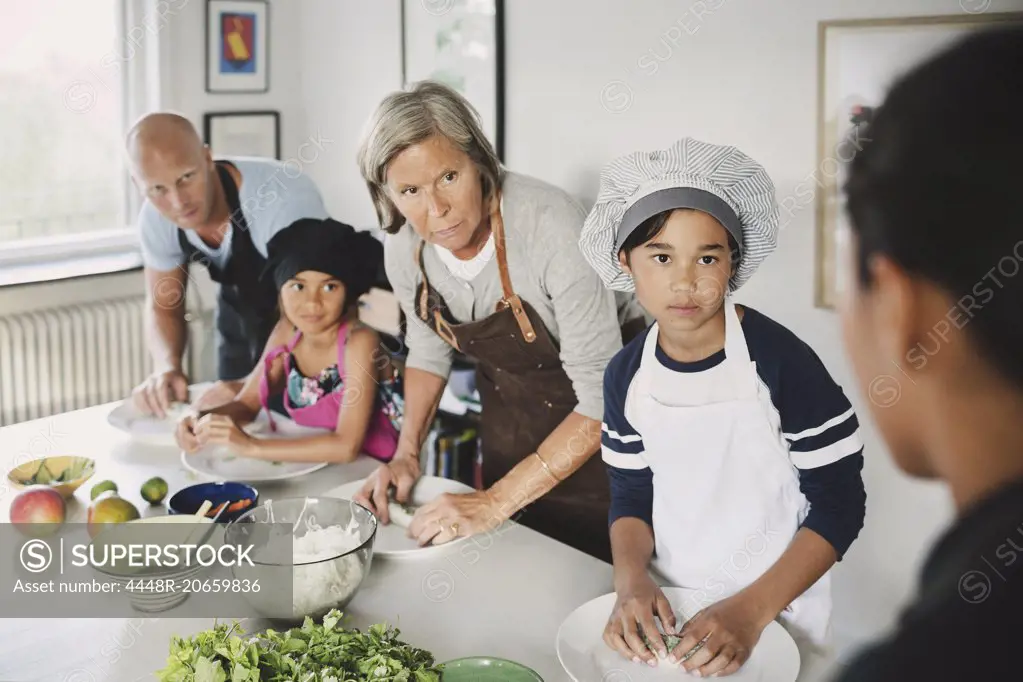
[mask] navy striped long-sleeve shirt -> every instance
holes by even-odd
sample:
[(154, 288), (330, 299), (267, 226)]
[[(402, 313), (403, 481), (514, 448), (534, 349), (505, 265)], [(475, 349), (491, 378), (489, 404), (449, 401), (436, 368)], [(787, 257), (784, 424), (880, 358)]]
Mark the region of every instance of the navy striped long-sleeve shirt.
[[(849, 400), (811, 348), (787, 328), (747, 306), (741, 324), (751, 359), (755, 363), (760, 381), (766, 386), (793, 464), (798, 471), (800, 487), (811, 507), (802, 525), (817, 532), (833, 546), (841, 559), (861, 530), (864, 521), (866, 496), (862, 480), (863, 450), (858, 421)], [(652, 526), (653, 474), (645, 462), (643, 439), (629, 418), (636, 392), (633, 381), (639, 368), (648, 330), (622, 348), (605, 370), (602, 456), (606, 464), (611, 488), (610, 524), (623, 517), (638, 517)], [(658, 371), (694, 373), (710, 371), (725, 359), (724, 350), (697, 362), (679, 363), (657, 348)]]

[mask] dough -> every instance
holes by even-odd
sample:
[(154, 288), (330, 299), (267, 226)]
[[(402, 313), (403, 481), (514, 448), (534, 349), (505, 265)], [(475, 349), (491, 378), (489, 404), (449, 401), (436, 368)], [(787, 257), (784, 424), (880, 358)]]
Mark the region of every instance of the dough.
[(388, 510), (391, 523), (403, 528), (409, 528), (413, 517), (418, 509), (418, 507), (410, 504), (404, 505), (392, 500), (388, 506)]
[(173, 402), (166, 412), (165, 420), (170, 422), (177, 423), (191, 410), (191, 406), (187, 403), (177, 402)]

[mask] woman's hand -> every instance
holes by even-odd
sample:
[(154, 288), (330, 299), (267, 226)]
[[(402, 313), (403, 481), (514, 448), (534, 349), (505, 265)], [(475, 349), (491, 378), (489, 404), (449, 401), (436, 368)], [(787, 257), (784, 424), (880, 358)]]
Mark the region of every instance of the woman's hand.
[(363, 487), (354, 497), (354, 501), (368, 509), (377, 516), (380, 522), (385, 525), (390, 523), (388, 506), (390, 501), (388, 497), (389, 491), (392, 486), (396, 488), (395, 501), (404, 504), (408, 502), (412, 488), (421, 475), (418, 456), (413, 454), (402, 454), (399, 450), (390, 462), (381, 466), (368, 477)]
[(687, 672), (699, 670), (700, 677), (706, 677), (717, 673), (721, 676), (733, 674), (746, 662), (770, 619), (754, 601), (742, 593), (720, 601), (699, 612), (685, 624), (680, 633), (682, 639), (671, 655), (679, 661), (702, 642), (702, 646), (682, 665)]
[(431, 543), (437, 545), (449, 542), (460, 536), (469, 536), (494, 529), (507, 519), (493, 494), (488, 491), (480, 491), (471, 493), (459, 494), (446, 493), (421, 507), (414, 516), (408, 530), (409, 537), (415, 538), (421, 547)]
[[(637, 663), (644, 662), (652, 666), (657, 666), (657, 656), (664, 658), (668, 655), (661, 633), (656, 624), (655, 617), (659, 619), (666, 634), (674, 634), (676, 621), (671, 605), (660, 588), (645, 570), (633, 579), (626, 581), (624, 587), (618, 591), (616, 602), (603, 634), (605, 643), (624, 657)], [(653, 653), (642, 640), (643, 634), (651, 642)]]
[(250, 454), (252, 447), (256, 441), (239, 427), (231, 417), (219, 414), (207, 414), (197, 420), (193, 430), (201, 447), (210, 444), (226, 445), (242, 454)]
[(196, 423), (196, 415), (192, 414), (188, 414), (180, 419), (176, 426), (175, 433), (175, 438), (176, 442), (185, 452), (190, 454), (195, 452), (200, 449), (201, 445), (195, 433)]

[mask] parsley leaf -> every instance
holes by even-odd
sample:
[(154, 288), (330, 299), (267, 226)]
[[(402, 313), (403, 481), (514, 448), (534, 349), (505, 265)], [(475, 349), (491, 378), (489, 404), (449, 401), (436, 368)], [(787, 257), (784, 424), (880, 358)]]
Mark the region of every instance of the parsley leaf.
[(172, 637), (166, 666), (156, 673), (159, 682), (439, 682), (442, 669), (430, 652), (412, 646), (398, 639), (401, 631), (383, 624), (372, 625), (366, 632), (341, 627), (342, 615), (338, 610), (330, 610), (319, 625), (307, 616), (302, 625), (280, 633), (271, 628), (248, 639), (237, 622), (231, 625), (220, 624), (187, 638)]

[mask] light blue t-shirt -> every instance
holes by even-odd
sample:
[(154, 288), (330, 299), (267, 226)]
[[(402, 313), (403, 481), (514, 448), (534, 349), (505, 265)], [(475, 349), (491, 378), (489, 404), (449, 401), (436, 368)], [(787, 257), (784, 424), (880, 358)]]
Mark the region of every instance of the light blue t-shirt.
[[(240, 172), (242, 180), (239, 190), (239, 201), (254, 247), (264, 258), (267, 254), (266, 244), (278, 231), (303, 218), (325, 219), (329, 217), (317, 187), (300, 169), (276, 160), (251, 157), (226, 157), (222, 160), (232, 162)], [(178, 227), (163, 216), (147, 199), (140, 212), (138, 220), (143, 260), (146, 267), (161, 271), (173, 270), (186, 261), (178, 240)], [(185, 230), (186, 238), (213, 262), (219, 269), (227, 265), (233, 234), (233, 227), (228, 230), (221, 245), (214, 249), (205, 244), (193, 230)]]

